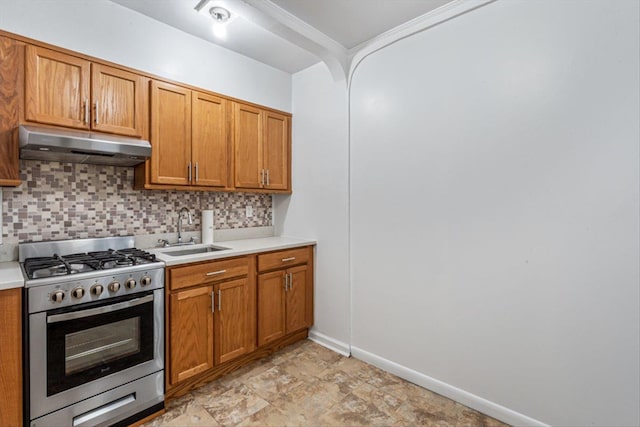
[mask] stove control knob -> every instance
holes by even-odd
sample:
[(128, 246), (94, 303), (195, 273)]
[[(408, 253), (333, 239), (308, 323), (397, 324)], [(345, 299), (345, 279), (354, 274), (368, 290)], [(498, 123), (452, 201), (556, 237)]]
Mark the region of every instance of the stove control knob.
[(129, 289), (132, 289), (136, 287), (136, 282), (134, 279), (130, 278), (125, 282), (125, 286)]
[(140, 281), (141, 286), (147, 286), (151, 283), (151, 279), (149, 276), (145, 276), (141, 278)]
[(103, 290), (103, 286), (99, 284), (96, 284), (92, 286), (90, 290), (91, 292), (94, 296), (98, 296), (102, 294)]
[(117, 281), (113, 281), (115, 282), (111, 282), (108, 286), (109, 291), (112, 292), (117, 292), (120, 288), (121, 284)]
[(60, 303), (64, 300), (65, 294), (63, 290), (56, 290), (51, 296), (51, 301), (55, 303)]
[(71, 291), (71, 296), (76, 299), (80, 299), (85, 295), (85, 291), (83, 288), (79, 287), (75, 288)]

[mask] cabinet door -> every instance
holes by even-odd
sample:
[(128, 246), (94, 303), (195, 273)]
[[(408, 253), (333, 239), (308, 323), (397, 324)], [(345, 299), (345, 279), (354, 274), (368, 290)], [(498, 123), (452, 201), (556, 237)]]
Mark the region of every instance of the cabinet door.
[(18, 426), (22, 425), (22, 348), (22, 288), (16, 288), (0, 291), (0, 349), (2, 349), (2, 362), (0, 366), (0, 405), (0, 426)]
[(247, 278), (217, 284), (214, 289), (217, 297), (214, 317), (215, 321), (215, 357), (216, 363), (222, 363), (249, 352), (248, 342), (250, 329), (249, 324), (249, 288)]
[(262, 188), (261, 174), (263, 166), (262, 163), (262, 119), (261, 110), (250, 106), (238, 103), (234, 103), (234, 143), (235, 187), (240, 188)]
[(307, 265), (289, 268), (287, 272), (290, 276), (290, 286), (286, 293), (286, 333), (290, 333), (310, 326), (309, 317), (307, 313), (308, 284), (307, 279)]
[(174, 384), (191, 377), (214, 366), (213, 319), (212, 305), (213, 293), (213, 286), (206, 286), (171, 294), (169, 304), (170, 342), (169, 346), (170, 350), (169, 360), (170, 374), (170, 384)]
[(227, 101), (221, 98), (203, 94), (198, 92), (193, 92), (192, 125), (192, 159), (194, 167), (194, 174), (192, 184), (202, 186), (226, 187), (228, 179), (229, 153), (230, 153), (227, 131)]
[(25, 68), (25, 120), (84, 129), (89, 129), (90, 62), (68, 55), (27, 44), (26, 51)]
[(142, 137), (143, 123), (146, 109), (144, 103), (145, 79), (139, 75), (102, 65), (92, 63), (92, 100), (93, 118), (92, 128), (95, 130), (135, 137)]
[(152, 81), (151, 86), (151, 141), (152, 149), (151, 164), (151, 183), (162, 184), (185, 185), (191, 184), (189, 179), (191, 164), (191, 91), (181, 87), (162, 82)]
[(258, 347), (285, 335), (285, 300), (284, 283), (285, 271), (281, 270), (259, 275), (258, 282)]
[(23, 76), (20, 71), (24, 60), (24, 45), (9, 38), (0, 36), (0, 186), (15, 186), (20, 185), (19, 166), (19, 147), (16, 129), (19, 122), (19, 113), (22, 82)]
[(264, 126), (263, 149), (264, 168), (267, 172), (266, 179), (266, 188), (277, 190), (289, 190), (290, 159), (289, 126), (289, 118), (284, 115), (266, 111), (264, 114)]

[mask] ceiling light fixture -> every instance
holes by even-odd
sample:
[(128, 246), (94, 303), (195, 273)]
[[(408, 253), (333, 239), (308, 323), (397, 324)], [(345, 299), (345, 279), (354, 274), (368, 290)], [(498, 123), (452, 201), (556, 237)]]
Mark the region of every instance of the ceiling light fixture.
[(226, 25), (229, 20), (230, 16), (230, 12), (226, 9), (221, 7), (213, 7), (209, 9), (210, 15), (214, 21), (213, 28), (213, 34), (218, 38), (222, 39), (226, 39), (227, 32)]
[(226, 3), (224, 1), (216, 0), (202, 0), (196, 5), (195, 10), (201, 14), (209, 17), (214, 20), (212, 29), (214, 36), (220, 39), (225, 39), (227, 34), (227, 25), (232, 21), (234, 17), (226, 7)]
[(216, 24), (222, 24), (226, 23), (229, 19), (231, 15), (229, 11), (222, 7), (217, 6), (209, 8), (209, 13), (214, 20)]

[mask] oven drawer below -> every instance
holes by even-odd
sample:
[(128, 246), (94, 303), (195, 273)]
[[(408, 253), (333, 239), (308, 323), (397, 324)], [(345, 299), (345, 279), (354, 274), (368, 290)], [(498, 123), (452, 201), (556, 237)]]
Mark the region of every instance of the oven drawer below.
[(108, 426), (128, 418), (164, 401), (164, 371), (160, 371), (111, 390), (31, 421), (30, 427), (71, 426), (78, 427), (95, 426)]

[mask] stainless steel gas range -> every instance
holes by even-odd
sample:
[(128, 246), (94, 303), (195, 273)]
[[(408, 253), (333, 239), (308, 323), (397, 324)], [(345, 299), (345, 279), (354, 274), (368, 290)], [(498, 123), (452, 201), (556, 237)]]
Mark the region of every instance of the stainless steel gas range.
[(155, 259), (154, 255), (134, 248), (134, 237), (122, 237), (29, 243), (19, 244), (19, 256), (25, 278), (25, 426), (94, 426), (128, 424), (164, 408), (164, 263)]

